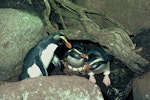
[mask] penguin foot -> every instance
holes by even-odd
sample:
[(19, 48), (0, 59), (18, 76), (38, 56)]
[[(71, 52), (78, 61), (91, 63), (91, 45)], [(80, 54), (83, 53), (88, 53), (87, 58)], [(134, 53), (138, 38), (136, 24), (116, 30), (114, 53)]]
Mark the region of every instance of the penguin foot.
[(111, 81), (110, 80), (109, 75), (105, 75), (103, 79), (103, 82), (106, 86), (107, 87), (111, 85)]
[(96, 80), (94, 76), (92, 75), (90, 75), (89, 80), (91, 82), (95, 84), (96, 82)]

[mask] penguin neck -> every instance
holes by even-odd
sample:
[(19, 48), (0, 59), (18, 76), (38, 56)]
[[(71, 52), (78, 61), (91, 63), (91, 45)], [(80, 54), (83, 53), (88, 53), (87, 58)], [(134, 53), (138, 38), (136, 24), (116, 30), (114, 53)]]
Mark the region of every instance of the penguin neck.
[(58, 45), (53, 43), (52, 43), (48, 45), (47, 46), (42, 52), (41, 55), (41, 60), (43, 64), (45, 69), (47, 69), (49, 65), (53, 58), (55, 50), (57, 49)]
[(79, 59), (74, 58), (70, 56), (67, 56), (66, 60), (69, 65), (76, 67), (80, 67), (84, 65), (85, 63), (84, 59), (83, 58)]

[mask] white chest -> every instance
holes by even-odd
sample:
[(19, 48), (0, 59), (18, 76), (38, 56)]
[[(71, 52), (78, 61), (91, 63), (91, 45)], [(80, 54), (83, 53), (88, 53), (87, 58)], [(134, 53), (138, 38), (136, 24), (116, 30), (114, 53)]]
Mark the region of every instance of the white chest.
[(56, 48), (59, 46), (53, 43), (52, 43), (48, 45), (46, 49), (42, 51), (41, 58), (43, 64), (45, 69), (47, 69), (49, 65), (50, 61), (51, 62), (54, 55), (54, 53), (56, 49)]

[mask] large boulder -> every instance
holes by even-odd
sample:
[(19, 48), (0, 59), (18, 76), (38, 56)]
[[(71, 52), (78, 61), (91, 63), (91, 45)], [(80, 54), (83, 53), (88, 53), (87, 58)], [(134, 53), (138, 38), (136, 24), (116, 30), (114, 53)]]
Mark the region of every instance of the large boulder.
[(0, 100), (104, 100), (101, 92), (98, 86), (97, 85), (90, 82), (86, 79), (78, 76), (65, 76), (57, 75), (59, 76), (42, 77), (26, 79), (22, 81), (18, 82), (10, 83), (3, 85), (0, 86)]
[(12, 77), (13, 74), (12, 74), (15, 69), (16, 64), (17, 64), (22, 61), (22, 60), (29, 49), (37, 43), (44, 35), (42, 33), (43, 28), (44, 30), (44, 26), (40, 18), (36, 16), (32, 15), (28, 13), (13, 9), (9, 9), (11, 8), (7, 9), (0, 9), (0, 81), (5, 80), (6, 80), (11, 77)]

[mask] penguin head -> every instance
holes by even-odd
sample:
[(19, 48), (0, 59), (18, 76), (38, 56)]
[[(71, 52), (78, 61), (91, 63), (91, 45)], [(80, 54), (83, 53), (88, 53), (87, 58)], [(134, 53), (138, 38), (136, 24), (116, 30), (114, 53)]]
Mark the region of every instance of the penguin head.
[(102, 57), (95, 56), (91, 57), (93, 56), (89, 56), (89, 58), (87, 62), (87, 64), (91, 67), (88, 69), (92, 70), (103, 69), (101, 66), (101, 65), (106, 63)]
[(73, 44), (73, 48), (67, 51), (65, 55), (66, 61), (69, 65), (71, 65), (75, 67), (80, 67), (85, 64), (85, 62), (88, 58), (88, 56), (84, 53), (83, 46), (79, 44)]
[(98, 47), (94, 47), (87, 53), (89, 58), (87, 61), (88, 65), (89, 63), (90, 69), (91, 70), (100, 70), (98, 69), (103, 70), (104, 68), (104, 66), (102, 65), (104, 65), (113, 58), (111, 57), (113, 56), (108, 55), (103, 49), (104, 48)]
[(103, 59), (103, 61), (108, 62), (106, 61), (111, 61), (113, 58), (113, 56), (106, 53), (102, 47), (98, 46), (97, 46), (95, 47), (94, 47), (87, 52), (88, 57), (89, 55), (89, 60), (92, 59), (94, 59), (94, 57)]
[(65, 44), (67, 48), (71, 49), (72, 47), (71, 43), (69, 42), (68, 41), (64, 34), (62, 33), (57, 32), (59, 33), (54, 33), (53, 36), (54, 41), (55, 39), (56, 44), (60, 45)]

